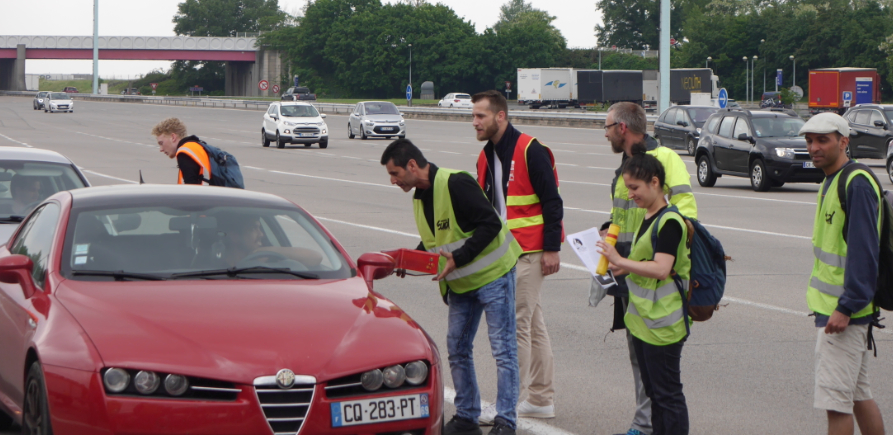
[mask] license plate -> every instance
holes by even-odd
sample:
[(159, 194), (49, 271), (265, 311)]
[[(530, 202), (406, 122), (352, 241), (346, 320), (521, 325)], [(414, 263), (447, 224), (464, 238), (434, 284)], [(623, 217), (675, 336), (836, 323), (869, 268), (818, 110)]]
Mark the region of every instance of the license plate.
[(803, 164), (803, 168), (815, 168), (815, 166), (813, 162), (804, 162)]
[(311, 137), (316, 136), (312, 133), (299, 133), (299, 137)]
[(392, 131), (395, 129), (392, 127), (382, 127), (381, 130), (384, 131)]
[(377, 399), (372, 399), (331, 403), (332, 427), (340, 427), (422, 418), (429, 417), (429, 407), (428, 394), (416, 394), (412, 395), (398, 396)]

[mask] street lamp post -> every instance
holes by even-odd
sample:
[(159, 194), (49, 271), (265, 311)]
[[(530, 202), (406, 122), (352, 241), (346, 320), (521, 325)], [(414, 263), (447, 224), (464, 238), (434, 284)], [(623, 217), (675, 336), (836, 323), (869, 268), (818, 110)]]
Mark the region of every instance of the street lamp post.
[(709, 55), (706, 59), (705, 64), (705, 68), (709, 68), (709, 62), (712, 61), (712, 57), (710, 56)]
[(748, 58), (749, 57), (745, 56), (742, 58), (745, 62), (745, 68), (746, 66), (745, 74), (746, 72), (745, 78), (746, 90), (745, 94), (745, 98), (748, 99), (749, 97), (749, 83), (748, 76), (749, 78), (748, 62)]
[(792, 83), (792, 87), (796, 86), (796, 63), (795, 56), (792, 55), (788, 57), (793, 61), (793, 68)]
[(755, 67), (755, 63), (758, 59), (758, 55), (754, 55), (751, 59), (751, 66), (750, 89), (750, 99), (751, 101), (755, 101), (754, 96), (755, 92), (754, 90), (755, 88), (754, 83)]

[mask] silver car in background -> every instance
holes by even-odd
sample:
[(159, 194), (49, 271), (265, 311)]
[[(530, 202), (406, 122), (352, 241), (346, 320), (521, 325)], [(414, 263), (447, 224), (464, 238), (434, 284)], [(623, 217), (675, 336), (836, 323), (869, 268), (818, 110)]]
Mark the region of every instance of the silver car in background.
[(349, 117), (348, 128), (348, 137), (352, 139), (359, 135), (364, 140), (370, 137), (379, 137), (390, 138), (395, 137), (404, 138), (406, 134), (405, 121), (402, 115), (393, 103), (380, 101), (367, 101), (358, 103)]
[(74, 102), (69, 93), (61, 92), (49, 92), (44, 101), (44, 112), (54, 113), (58, 111), (73, 113)]
[(47, 98), (47, 95), (51, 92), (47, 91), (38, 92), (33, 101), (33, 110), (39, 110), (44, 109), (44, 104)]

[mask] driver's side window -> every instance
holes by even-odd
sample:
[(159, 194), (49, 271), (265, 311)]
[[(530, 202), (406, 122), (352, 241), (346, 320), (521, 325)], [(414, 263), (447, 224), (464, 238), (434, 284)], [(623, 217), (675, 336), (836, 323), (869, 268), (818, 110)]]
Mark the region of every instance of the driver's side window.
[(735, 126), (732, 138), (737, 140), (740, 134), (745, 134), (751, 136), (749, 127), (748, 127), (746, 119), (742, 118), (739, 118)]
[(28, 220), (22, 224), (22, 228), (12, 245), (10, 252), (14, 254), (27, 255), (33, 262), (32, 276), (36, 286), (43, 289), (45, 285), (50, 252), (55, 236), (56, 228), (60, 212), (60, 206), (54, 203), (49, 203), (34, 212)]

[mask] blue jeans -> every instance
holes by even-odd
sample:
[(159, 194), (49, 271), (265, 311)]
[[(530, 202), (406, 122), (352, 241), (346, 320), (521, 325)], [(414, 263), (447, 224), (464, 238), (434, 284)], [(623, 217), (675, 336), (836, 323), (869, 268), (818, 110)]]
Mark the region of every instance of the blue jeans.
[(473, 354), (473, 342), (483, 313), (485, 313), (492, 353), (497, 363), (497, 399), (496, 403), (497, 417), (515, 429), (517, 417), (517, 406), (520, 384), (517, 350), (515, 306), (515, 287), (516, 273), (514, 267), (508, 273), (475, 291), (462, 294), (449, 293), (449, 316), (447, 341), (448, 359), (456, 392), (455, 403), (458, 417), (476, 422), (481, 412), (480, 405), (480, 394), (475, 373)]

